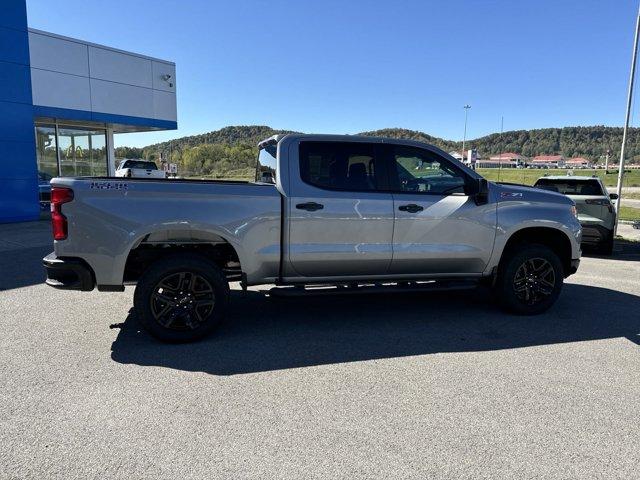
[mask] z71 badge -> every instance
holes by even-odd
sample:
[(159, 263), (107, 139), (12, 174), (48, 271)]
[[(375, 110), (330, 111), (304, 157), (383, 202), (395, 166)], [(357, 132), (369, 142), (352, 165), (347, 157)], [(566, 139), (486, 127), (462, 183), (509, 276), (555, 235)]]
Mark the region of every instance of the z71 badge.
[(501, 198), (509, 198), (514, 199), (519, 198), (523, 198), (523, 193), (519, 192), (501, 192)]
[(92, 181), (90, 184), (90, 189), (109, 190), (128, 190), (128, 184), (123, 182), (98, 181)]

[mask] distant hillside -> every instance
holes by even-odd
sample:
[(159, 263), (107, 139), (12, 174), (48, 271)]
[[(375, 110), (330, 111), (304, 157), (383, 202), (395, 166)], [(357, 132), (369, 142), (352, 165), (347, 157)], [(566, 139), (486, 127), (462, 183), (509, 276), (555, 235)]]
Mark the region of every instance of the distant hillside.
[[(529, 157), (544, 154), (561, 154), (567, 157), (581, 156), (597, 162), (610, 150), (610, 159), (616, 161), (619, 157), (623, 128), (617, 127), (591, 126), (593, 127), (569, 127), (511, 131), (505, 132), (501, 135), (496, 133), (475, 139), (467, 140), (467, 148), (476, 148), (481, 156), (488, 156), (502, 152), (514, 152)], [(365, 135), (412, 139), (432, 144), (446, 151), (457, 150), (461, 149), (461, 143), (430, 136), (422, 132), (402, 129), (384, 129), (361, 133)], [(626, 150), (628, 159), (640, 162), (640, 128), (631, 128), (628, 134)]]
[(230, 145), (247, 144), (252, 146), (256, 146), (258, 142), (276, 134), (294, 133), (292, 131), (280, 130), (276, 130), (267, 126), (253, 125), (251, 126), (230, 126), (214, 131), (197, 135), (183, 137), (170, 141), (151, 145), (144, 148), (144, 152), (151, 154), (155, 152), (174, 150), (184, 150), (185, 148), (194, 147), (203, 144), (223, 144)]
[[(519, 153), (527, 157), (543, 154), (562, 154), (567, 157), (582, 156), (598, 162), (610, 149), (610, 158), (615, 161), (618, 157), (622, 136), (622, 128), (618, 127), (593, 126), (589, 127), (570, 127), (512, 131), (504, 132), (501, 137), (496, 133), (475, 139), (466, 140), (468, 148), (476, 148), (482, 157), (507, 151)], [(203, 144), (246, 145), (253, 147), (261, 140), (275, 134), (292, 133), (287, 130), (275, 130), (269, 126), (230, 126), (219, 130), (197, 135), (184, 137), (173, 140), (148, 146), (140, 151), (145, 158), (156, 158), (159, 152), (180, 151)], [(361, 135), (411, 139), (432, 144), (446, 151), (461, 149), (461, 142), (443, 139), (418, 131), (396, 128), (388, 128), (374, 131), (361, 132)], [(640, 162), (640, 128), (630, 128), (627, 145), (628, 158)]]
[(461, 147), (461, 142), (458, 142), (447, 140), (429, 135), (423, 132), (398, 128), (387, 128), (378, 130), (363, 132), (359, 135), (367, 136), (384, 137), (406, 139), (428, 143), (448, 152), (454, 150), (459, 150)]
[[(275, 134), (292, 133), (286, 130), (276, 130), (266, 126), (230, 126), (219, 130), (197, 135), (179, 138), (171, 141), (148, 146), (144, 148), (120, 147), (115, 150), (118, 158), (144, 158), (157, 160), (161, 155), (178, 165), (179, 174), (183, 176), (244, 179), (251, 178), (255, 169), (257, 142)], [(618, 161), (623, 128), (598, 126), (588, 127), (572, 127), (511, 131), (468, 140), (466, 146), (477, 149), (480, 155), (485, 157), (502, 152), (515, 152), (528, 157), (543, 154), (562, 154), (567, 157), (581, 156), (600, 163), (609, 149), (612, 164)], [(395, 128), (390, 128), (360, 133), (361, 135), (411, 139), (432, 144), (446, 151), (459, 150), (462, 143), (431, 136), (424, 132)], [(626, 158), (635, 163), (640, 163), (640, 129), (632, 128), (629, 133)]]

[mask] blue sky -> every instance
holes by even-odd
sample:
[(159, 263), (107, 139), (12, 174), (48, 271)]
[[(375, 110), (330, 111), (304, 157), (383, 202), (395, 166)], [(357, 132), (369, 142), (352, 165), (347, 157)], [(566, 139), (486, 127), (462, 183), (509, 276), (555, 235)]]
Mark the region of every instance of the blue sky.
[(500, 116), (504, 116), (504, 130), (585, 125), (622, 125), (637, 3), (629, 0), (483, 1), (323, 1), (89, 0), (27, 0), (29, 26), (174, 61), (177, 65), (178, 131), (121, 135), (116, 143), (138, 146), (233, 125), (262, 124), (278, 128), (321, 133), (350, 133), (387, 127), (403, 127), (454, 140), (462, 139), (465, 102), (471, 105), (467, 137), (474, 138), (500, 130)]

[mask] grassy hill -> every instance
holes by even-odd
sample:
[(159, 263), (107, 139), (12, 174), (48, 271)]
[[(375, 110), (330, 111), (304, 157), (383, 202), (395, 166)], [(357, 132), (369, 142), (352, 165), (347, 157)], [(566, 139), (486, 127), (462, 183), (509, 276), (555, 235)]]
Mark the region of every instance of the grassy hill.
[(174, 140), (151, 145), (144, 147), (143, 151), (145, 156), (164, 151), (173, 150), (182, 150), (204, 144), (247, 145), (256, 146), (258, 142), (273, 135), (278, 134), (295, 133), (292, 131), (271, 129), (271, 127), (258, 125), (252, 125), (250, 126), (229, 126), (218, 130), (196, 135), (182, 137)]

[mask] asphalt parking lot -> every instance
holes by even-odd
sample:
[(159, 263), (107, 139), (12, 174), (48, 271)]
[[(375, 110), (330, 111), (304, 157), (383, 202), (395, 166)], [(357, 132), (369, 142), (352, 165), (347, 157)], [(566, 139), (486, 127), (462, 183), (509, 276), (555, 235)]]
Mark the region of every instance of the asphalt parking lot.
[(212, 338), (192, 345), (163, 345), (138, 330), (131, 308), (133, 289), (124, 293), (64, 292), (45, 287), (39, 259), (51, 250), (48, 223), (0, 225), (0, 305), (2, 328), (0, 342), (0, 478), (585, 478), (637, 478), (640, 459), (638, 404), (640, 397), (640, 244), (618, 244), (613, 258), (584, 257), (578, 273), (568, 279), (558, 304), (545, 316), (522, 318), (503, 314), (479, 292), (270, 299), (253, 290), (244, 295), (234, 290), (231, 316)]

